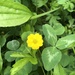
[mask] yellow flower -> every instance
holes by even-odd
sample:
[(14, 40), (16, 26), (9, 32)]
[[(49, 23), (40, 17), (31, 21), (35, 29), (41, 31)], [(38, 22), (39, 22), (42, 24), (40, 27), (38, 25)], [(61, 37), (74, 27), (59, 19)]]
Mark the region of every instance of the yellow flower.
[(32, 47), (30, 48), (37, 50), (35, 49), (39, 49), (43, 44), (43, 41), (42, 36), (38, 33), (34, 33), (36, 34), (30, 34), (27, 38), (27, 43), (28, 47)]

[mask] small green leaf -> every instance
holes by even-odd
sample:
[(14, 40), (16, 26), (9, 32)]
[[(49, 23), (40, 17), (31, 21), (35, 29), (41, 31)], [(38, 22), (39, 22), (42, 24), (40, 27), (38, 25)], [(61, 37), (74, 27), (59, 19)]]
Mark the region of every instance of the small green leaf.
[(52, 75), (62, 75), (60, 74), (64, 75), (67, 75), (64, 69), (61, 65), (56, 65), (54, 69), (54, 74)]
[(63, 4), (69, 0), (57, 0), (58, 4)]
[(74, 6), (74, 4), (72, 2), (68, 1), (63, 5), (64, 7), (65, 10), (66, 8), (69, 12), (73, 12)]
[(44, 25), (43, 26), (43, 32), (46, 39), (48, 43), (52, 45), (52, 46), (56, 44), (57, 38), (56, 34), (54, 30), (50, 25), (46, 24)]
[(42, 53), (42, 59), (44, 66), (44, 68), (48, 71), (49, 71), (55, 67), (59, 62), (61, 60), (62, 54), (61, 53), (57, 48), (53, 47), (48, 47), (44, 49)]
[(1, 54), (1, 46), (0, 48), (0, 73), (1, 73), (3, 62)]
[(17, 26), (22, 24), (28, 21), (32, 15), (31, 11), (25, 6), (19, 3), (20, 2), (15, 2), (11, 1), (13, 2), (10, 1), (0, 0), (0, 27), (6, 27)]
[(64, 33), (65, 29), (64, 26), (63, 27), (60, 23), (56, 23), (53, 27), (53, 28), (55, 31), (56, 35), (60, 35)]
[(49, 1), (47, 0), (32, 0), (33, 4), (37, 7), (40, 7), (44, 5)]
[(6, 38), (4, 36), (0, 36), (0, 45), (1, 47), (5, 45), (6, 41)]
[(20, 44), (19, 41), (15, 40), (11, 40), (13, 41), (9, 41), (7, 44), (7, 48), (10, 50), (17, 50), (18, 49)]
[(10, 75), (10, 71), (11, 67), (9, 66), (7, 66), (4, 71), (4, 75)]
[[(70, 55), (71, 56), (64, 54), (63, 53), (60, 63), (63, 67), (69, 66), (68, 65), (75, 60), (75, 58), (74, 57)], [(64, 64), (63, 62), (64, 60)], [(67, 60), (66, 61), (66, 59), (67, 59)]]
[[(74, 42), (75, 44), (75, 34), (71, 34), (69, 35), (68, 35), (59, 39), (57, 42), (56, 47), (60, 49), (65, 49), (66, 48), (73, 47), (75, 45)], [(74, 45), (73, 45), (73, 44), (74, 44)]]
[(7, 51), (5, 54), (5, 59), (9, 62), (11, 62), (15, 60), (16, 59), (10, 56), (13, 52), (14, 54), (14, 51)]
[(29, 31), (31, 31), (31, 27), (30, 24), (26, 24), (22, 26), (21, 29), (21, 33)]
[[(64, 67), (65, 67), (69, 64), (70, 60), (70, 57), (67, 55), (63, 54), (62, 57), (61, 62), (60, 60), (60, 64)], [(63, 62), (64, 60), (64, 64)], [(67, 59), (67, 60), (66, 61), (66, 59)]]
[(27, 64), (29, 60), (26, 58), (25, 58), (18, 60), (13, 66), (13, 68), (11, 70), (11, 74), (9, 75), (14, 75), (20, 70)]
[(26, 32), (25, 32), (21, 35), (21, 39), (24, 41), (28, 40), (27, 39), (27, 36), (32, 32), (28, 31)]

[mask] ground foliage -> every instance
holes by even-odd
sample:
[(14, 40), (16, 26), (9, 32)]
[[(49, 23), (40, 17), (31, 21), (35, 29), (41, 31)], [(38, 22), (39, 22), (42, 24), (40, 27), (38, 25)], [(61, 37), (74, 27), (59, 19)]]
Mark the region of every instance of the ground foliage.
[[(0, 75), (75, 75), (75, 0), (0, 0)], [(43, 40), (44, 42), (42, 48), (41, 46), (38, 50), (34, 50), (27, 46), (26, 39), (27, 41), (27, 36), (32, 33), (36, 33), (36, 32), (43, 36)]]

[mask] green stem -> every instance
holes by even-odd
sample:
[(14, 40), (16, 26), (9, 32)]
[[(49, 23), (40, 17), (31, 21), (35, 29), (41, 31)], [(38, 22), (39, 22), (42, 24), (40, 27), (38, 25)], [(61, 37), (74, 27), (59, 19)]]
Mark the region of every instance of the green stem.
[(73, 46), (72, 48), (75, 55), (75, 50)]
[(47, 15), (59, 9), (60, 8), (56, 8), (56, 9), (48, 11), (44, 13), (37, 15), (31, 17), (30, 19), (34, 19)]
[(41, 64), (42, 64), (40, 60), (39, 59), (39, 63), (43, 72), (44, 75), (46, 75), (43, 68)]
[(47, 10), (49, 10), (48, 6), (46, 4), (43, 6), (45, 6)]
[[(43, 72), (44, 75), (46, 75), (44, 70), (42, 66), (42, 64), (39, 58), (38, 59), (39, 63)], [(39, 53), (41, 54), (40, 50)]]

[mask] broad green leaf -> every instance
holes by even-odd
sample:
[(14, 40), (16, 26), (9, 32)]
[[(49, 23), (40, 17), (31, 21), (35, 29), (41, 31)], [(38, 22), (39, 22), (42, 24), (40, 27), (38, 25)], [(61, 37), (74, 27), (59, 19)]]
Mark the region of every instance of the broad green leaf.
[(0, 45), (1, 47), (5, 45), (6, 41), (6, 38), (4, 36), (0, 36)]
[(0, 73), (1, 73), (3, 62), (1, 54), (1, 46), (0, 48)]
[(9, 62), (11, 62), (15, 60), (15, 58), (10, 56), (13, 52), (14, 54), (14, 51), (7, 51), (5, 54), (5, 59)]
[(64, 33), (65, 29), (64, 26), (63, 27), (60, 23), (56, 23), (53, 27), (53, 28), (55, 31), (56, 35), (60, 35)]
[(43, 32), (46, 39), (49, 44), (54, 45), (55, 45), (56, 41), (57, 41), (57, 37), (55, 31), (54, 30), (50, 25), (46, 24), (44, 25), (43, 26)]
[(75, 71), (73, 71), (68, 75), (75, 75)]
[(20, 2), (15, 2), (11, 1), (13, 2), (9, 1), (0, 0), (0, 27), (6, 27), (17, 26), (28, 21), (32, 15), (31, 11), (25, 6), (19, 3)]
[(20, 44), (19, 41), (15, 40), (11, 40), (13, 41), (9, 41), (7, 44), (7, 48), (10, 50), (17, 50), (18, 49)]
[(33, 4), (37, 7), (40, 7), (44, 5), (49, 1), (47, 0), (32, 0)]
[(44, 68), (48, 71), (49, 71), (55, 67), (59, 62), (61, 60), (62, 54), (61, 53), (57, 48), (53, 47), (48, 47), (44, 49), (42, 53), (42, 59), (44, 66)]
[(54, 74), (52, 75), (61, 75), (62, 74), (63, 75), (67, 75), (64, 69), (61, 65), (56, 65), (54, 68)]
[(32, 70), (32, 64), (31, 63), (27, 63), (22, 69), (18, 71), (15, 75), (29, 75), (29, 74)]
[(18, 60), (13, 66), (13, 68), (11, 70), (11, 74), (9, 75), (14, 75), (20, 70), (27, 64), (29, 60), (26, 58), (25, 58)]
[[(73, 47), (75, 45), (74, 42), (75, 44), (75, 34), (71, 34), (69, 35), (68, 35), (59, 39), (57, 42), (56, 47), (60, 49), (65, 49), (66, 48)], [(74, 45), (73, 45), (73, 44), (74, 44)]]

